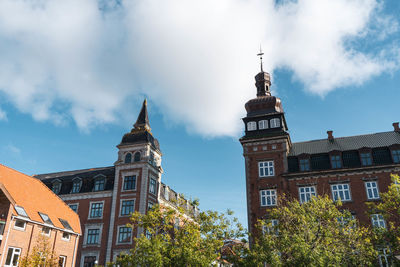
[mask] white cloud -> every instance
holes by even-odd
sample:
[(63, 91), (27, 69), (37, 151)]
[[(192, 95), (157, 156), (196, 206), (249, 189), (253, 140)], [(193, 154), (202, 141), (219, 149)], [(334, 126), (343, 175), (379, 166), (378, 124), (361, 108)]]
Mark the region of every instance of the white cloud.
[[(0, 90), (21, 112), (30, 113), (36, 120), (51, 120), (57, 123), (64, 123), (70, 116), (81, 129), (87, 130), (99, 124), (116, 122), (131, 103), (127, 103), (127, 99), (137, 99), (144, 94), (162, 110), (166, 119), (185, 124), (189, 131), (209, 136), (238, 134), (241, 124), (239, 119), (243, 114), (243, 103), (256, 94), (252, 78), (258, 70), (255, 52), (261, 42), (265, 53), (265, 69), (287, 68), (293, 71), (295, 78), (304, 83), (306, 90), (322, 95), (342, 86), (361, 84), (374, 76), (398, 68), (398, 46), (392, 44), (385, 46), (384, 39), (398, 31), (398, 24), (395, 19), (382, 13), (382, 5), (376, 0), (325, 0), (281, 1), (278, 5), (272, 0), (195, 0), (171, 0), (167, 1), (153, 0), (126, 1), (118, 8), (106, 1), (109, 10), (100, 9), (96, 0), (50, 1), (46, 0), (28, 1), (2, 0), (0, 4)], [(357, 41), (380, 39), (378, 51), (362, 51), (357, 48)]]
[(12, 144), (8, 144), (5, 148), (8, 152), (10, 152), (15, 155), (19, 155), (21, 152), (21, 150), (17, 147)]
[(1, 109), (0, 110), (0, 121), (3, 121), (1, 120), (6, 121), (7, 120), (7, 116), (6, 112)]

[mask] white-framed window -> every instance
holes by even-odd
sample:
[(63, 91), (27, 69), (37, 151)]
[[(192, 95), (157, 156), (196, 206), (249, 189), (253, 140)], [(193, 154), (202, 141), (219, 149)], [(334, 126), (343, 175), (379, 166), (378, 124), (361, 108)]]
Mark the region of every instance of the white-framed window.
[(134, 162), (139, 162), (141, 159), (141, 154), (139, 151), (135, 153), (134, 156)]
[(42, 229), (41, 234), (46, 236), (50, 236), (51, 232), (51, 231), (50, 227), (43, 226)]
[(60, 267), (64, 267), (66, 266), (66, 262), (67, 256), (59, 256), (58, 265)]
[(274, 161), (263, 161), (258, 163), (259, 169), (259, 177), (263, 177), (274, 176)]
[(132, 232), (132, 228), (130, 227), (123, 226), (119, 226), (118, 229), (118, 236), (117, 243), (120, 244), (131, 243)]
[(257, 125), (255, 121), (251, 121), (247, 123), (247, 129), (248, 131), (252, 131), (257, 130)]
[(350, 188), (349, 184), (333, 184), (332, 186), (331, 184), (332, 197), (334, 201), (338, 201), (339, 199), (342, 201), (350, 201), (351, 199)]
[(125, 200), (121, 200), (121, 203), (120, 216), (130, 216), (130, 214), (134, 212), (135, 208), (135, 200), (133, 199), (129, 199)]
[(261, 206), (276, 206), (277, 204), (277, 193), (276, 189), (268, 189), (264, 190), (260, 190), (260, 202)]
[(276, 128), (280, 127), (280, 119), (278, 118), (274, 118), (270, 120), (270, 127), (272, 128)]
[(79, 178), (75, 178), (73, 181), (73, 183), (72, 188), (70, 193), (79, 193), (81, 188), (82, 182), (83, 181)]
[(70, 240), (71, 234), (66, 232), (62, 232), (62, 236), (61, 239), (65, 241), (69, 241)]
[(89, 218), (102, 218), (103, 212), (103, 202), (92, 202), (91, 201), (90, 206)]
[(314, 196), (316, 196), (316, 191), (315, 186), (306, 186), (302, 187), (299, 187), (299, 195), (300, 203), (304, 203), (309, 201)]
[(379, 199), (380, 197), (377, 182), (375, 181), (367, 181), (369, 182), (365, 182), (365, 184), (367, 196), (368, 199)]
[(157, 191), (157, 183), (155, 179), (151, 178), (150, 177), (149, 192), (155, 195)]
[(87, 232), (86, 244), (90, 245), (95, 244), (99, 244), (100, 240), (100, 229), (98, 228), (94, 228), (92, 229), (88, 229)]
[(153, 202), (149, 201), (148, 204), (148, 210), (151, 210), (153, 208), (154, 204)]
[(105, 178), (103, 177), (99, 178), (97, 178), (95, 179), (93, 191), (103, 191), (105, 188)]
[(18, 219), (16, 219), (14, 224), (14, 228), (18, 230), (25, 231), (26, 225), (26, 221)]
[(260, 130), (263, 129), (268, 129), (268, 120), (260, 120), (258, 123), (258, 127)]
[(276, 235), (278, 234), (278, 229), (277, 229), (279, 222), (277, 219), (269, 219), (271, 220), (266, 220), (266, 224), (262, 226), (264, 227), (262, 228), (263, 234), (270, 234), (272, 233)]
[(372, 214), (371, 217), (372, 226), (375, 227), (379, 227), (386, 228), (386, 224), (384, 219), (382, 215), (380, 214)]
[(74, 203), (72, 204), (68, 204), (68, 205), (73, 211), (77, 213), (78, 212), (78, 208), (79, 204), (78, 203)]
[(58, 180), (54, 182), (53, 181), (52, 187), (52, 191), (56, 194), (58, 194), (60, 192), (62, 183)]
[(21, 248), (9, 247), (8, 250), (6, 259), (4, 267), (5, 266), (18, 266), (19, 259), (21, 252)]
[(124, 176), (123, 187), (123, 191), (134, 190), (136, 190), (136, 175), (127, 175), (129, 176)]
[(132, 159), (132, 154), (131, 153), (127, 153), (125, 156), (124, 164), (125, 163), (131, 163)]

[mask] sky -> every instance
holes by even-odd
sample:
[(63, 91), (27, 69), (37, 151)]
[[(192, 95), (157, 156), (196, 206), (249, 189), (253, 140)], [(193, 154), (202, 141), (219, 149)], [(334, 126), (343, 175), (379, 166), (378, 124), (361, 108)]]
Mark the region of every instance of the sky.
[(400, 96), (400, 1), (356, 0), (219, 0), (138, 0), (134, 1), (112, 0), (61, 1), (39, 0), (1, 0), (0, 5), (0, 162), (28, 174), (35, 174), (113, 165), (117, 158), (117, 145), (136, 120), (143, 99), (147, 97), (150, 122), (154, 136), (159, 140), (163, 154), (163, 181), (186, 196), (200, 199), (200, 208), (223, 211), (231, 208), (243, 224), (247, 225), (244, 162), (239, 139), (243, 133), (244, 103), (256, 95), (254, 76), (260, 71), (258, 54), (261, 45), (264, 55), (264, 69), (272, 75), (272, 93), (281, 98), (292, 142), (325, 138), (328, 129), (337, 137), (393, 130), (392, 123), (400, 120), (399, 102)]

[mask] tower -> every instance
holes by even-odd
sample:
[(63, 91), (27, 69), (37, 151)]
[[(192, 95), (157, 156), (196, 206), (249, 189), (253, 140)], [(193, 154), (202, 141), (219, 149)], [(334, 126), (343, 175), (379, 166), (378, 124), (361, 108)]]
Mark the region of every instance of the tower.
[(263, 71), (261, 61), (261, 70), (255, 77), (257, 91), (256, 98), (249, 100), (245, 105), (247, 115), (243, 119), (245, 126), (245, 134), (240, 140), (243, 147), (243, 153), (245, 160), (246, 182), (247, 209), (248, 213), (248, 228), (251, 234), (255, 233), (254, 225), (256, 224), (258, 219), (267, 219), (267, 208), (276, 206), (278, 193), (284, 191), (285, 186), (285, 181), (281, 175), (287, 171), (287, 154), (291, 144), (290, 138), (281, 101), (278, 97), (272, 96), (270, 89), (271, 85), (270, 74)]

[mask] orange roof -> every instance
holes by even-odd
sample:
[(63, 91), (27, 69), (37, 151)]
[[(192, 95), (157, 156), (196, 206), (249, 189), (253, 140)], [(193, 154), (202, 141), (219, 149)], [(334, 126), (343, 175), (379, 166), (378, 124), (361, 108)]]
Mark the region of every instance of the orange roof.
[[(67, 221), (75, 233), (81, 234), (81, 228), (78, 215), (71, 209), (55, 194), (39, 180), (30, 176), (24, 174), (1, 164), (0, 165), (0, 183), (3, 184), (6, 189), (11, 196), (17, 206), (22, 206), (31, 220), (37, 222), (44, 223), (44, 222), (38, 212), (43, 213), (49, 216), (54, 226), (59, 228), (66, 229), (58, 219), (62, 219)], [(13, 214), (18, 215), (15, 209)]]

